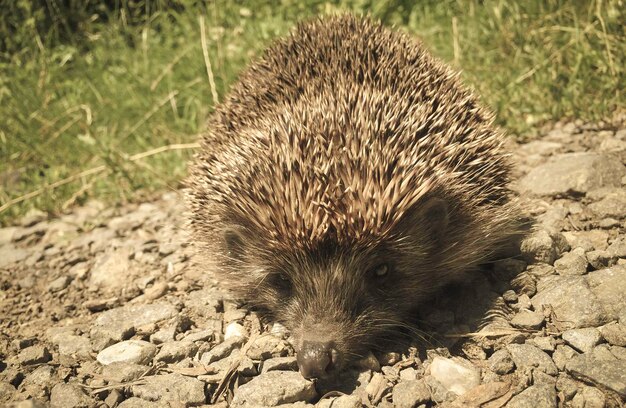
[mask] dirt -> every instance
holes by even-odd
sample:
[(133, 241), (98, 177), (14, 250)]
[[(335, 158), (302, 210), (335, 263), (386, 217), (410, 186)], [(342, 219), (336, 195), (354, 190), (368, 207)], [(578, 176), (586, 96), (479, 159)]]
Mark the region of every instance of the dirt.
[(304, 406), (493, 407), (619, 407), (626, 397), (626, 233), (626, 125), (560, 123), (543, 131), (540, 138), (524, 144), (510, 143), (516, 165), (516, 189), (535, 227), (518, 246), (519, 255), (490, 264), (463, 286), (451, 287), (419, 311), (419, 333), (398, 332), (399, 344), (375, 352), (333, 380), (311, 382), (300, 377), (287, 330), (250, 311), (222, 291), (209, 272), (195, 262), (193, 245), (185, 231), (185, 211), (180, 192), (169, 192), (156, 201), (109, 208), (95, 201), (54, 219), (34, 210), (12, 227), (0, 229), (0, 403), (12, 406), (100, 407), (233, 405), (238, 406)]

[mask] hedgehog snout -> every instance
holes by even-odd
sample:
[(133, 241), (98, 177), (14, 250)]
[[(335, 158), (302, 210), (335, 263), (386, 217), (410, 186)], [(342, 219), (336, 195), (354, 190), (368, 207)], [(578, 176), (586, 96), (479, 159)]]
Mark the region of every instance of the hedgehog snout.
[(300, 372), (304, 378), (310, 379), (317, 378), (325, 378), (332, 374), (336, 369), (338, 364), (339, 354), (331, 341), (303, 341), (302, 345), (297, 355), (297, 360)]

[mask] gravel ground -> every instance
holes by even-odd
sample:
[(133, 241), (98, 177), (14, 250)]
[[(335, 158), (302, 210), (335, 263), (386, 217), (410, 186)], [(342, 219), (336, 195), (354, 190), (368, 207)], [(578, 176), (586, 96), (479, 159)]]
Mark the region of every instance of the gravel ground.
[(223, 293), (209, 274), (196, 264), (184, 230), (184, 211), (179, 193), (169, 193), (153, 202), (107, 209), (96, 201), (53, 220), (33, 211), (16, 226), (0, 229), (0, 405), (23, 407), (176, 407), (215, 404), (219, 406), (348, 407), (375, 406), (417, 407), (623, 407), (626, 386), (626, 126), (590, 125), (567, 122), (546, 130), (542, 137), (525, 144), (511, 144), (519, 179), (515, 187), (537, 226), (520, 244), (521, 256), (498, 261), (470, 278), (465, 286), (451, 287), (420, 311), (421, 336), (400, 332), (398, 344), (367, 357), (333, 381), (309, 382), (299, 375), (288, 331), (249, 311)]

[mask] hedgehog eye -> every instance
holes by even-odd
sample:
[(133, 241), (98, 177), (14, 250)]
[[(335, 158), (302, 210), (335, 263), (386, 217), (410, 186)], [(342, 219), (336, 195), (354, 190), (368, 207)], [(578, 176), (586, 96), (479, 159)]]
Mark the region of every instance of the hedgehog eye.
[(385, 263), (383, 263), (378, 265), (371, 270), (371, 274), (374, 278), (379, 279), (385, 278), (388, 275), (389, 271), (389, 266)]

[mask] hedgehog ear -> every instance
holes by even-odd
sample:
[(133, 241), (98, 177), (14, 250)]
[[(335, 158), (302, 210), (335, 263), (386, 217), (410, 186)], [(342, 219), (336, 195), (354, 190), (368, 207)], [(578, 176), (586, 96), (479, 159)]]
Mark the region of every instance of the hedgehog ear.
[(225, 245), (226, 251), (229, 257), (240, 261), (244, 254), (244, 240), (243, 236), (244, 230), (242, 227), (236, 226), (229, 226), (224, 228), (222, 232)]
[(425, 238), (435, 244), (439, 243), (445, 235), (449, 220), (448, 206), (445, 200), (437, 197), (433, 197), (422, 201), (414, 206), (405, 216), (398, 226), (402, 231), (401, 232), (417, 239)]

